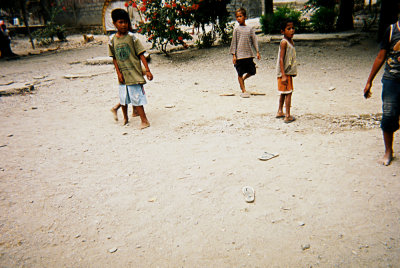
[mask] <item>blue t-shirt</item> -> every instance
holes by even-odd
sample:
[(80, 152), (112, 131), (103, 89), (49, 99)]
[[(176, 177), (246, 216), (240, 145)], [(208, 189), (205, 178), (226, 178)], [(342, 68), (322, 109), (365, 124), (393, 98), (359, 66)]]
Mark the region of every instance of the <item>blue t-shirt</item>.
[(385, 69), (383, 79), (396, 80), (400, 81), (400, 21), (396, 23), (389, 26), (385, 33), (384, 37), (381, 43), (381, 49), (387, 50), (387, 57), (385, 65)]

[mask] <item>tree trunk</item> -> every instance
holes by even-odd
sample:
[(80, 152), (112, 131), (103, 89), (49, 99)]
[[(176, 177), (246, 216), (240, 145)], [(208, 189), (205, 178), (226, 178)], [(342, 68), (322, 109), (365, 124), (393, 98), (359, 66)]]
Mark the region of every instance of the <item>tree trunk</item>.
[(28, 16), (26, 8), (26, 0), (19, 0), (20, 5), (23, 13), (23, 17), (24, 23), (27, 29), (28, 34), (32, 48), (35, 49), (35, 48), (32, 37), (29, 26), (28, 20)]
[(264, 5), (265, 3), (264, 7), (265, 5), (264, 15), (271, 14), (273, 14), (273, 0), (264, 0)]
[(47, 23), (50, 19), (49, 9), (50, 3), (49, 5), (48, 0), (40, 0), (41, 14), (43, 18), (44, 22), (44, 24), (48, 24)]
[(378, 37), (378, 41), (381, 41), (386, 30), (389, 25), (394, 23), (397, 21), (397, 17), (399, 9), (399, 1), (397, 0), (381, 0), (381, 8), (379, 22)]
[(354, 0), (340, 0), (340, 3), (339, 14), (336, 26), (337, 30), (340, 31), (352, 30), (354, 28), (353, 19)]

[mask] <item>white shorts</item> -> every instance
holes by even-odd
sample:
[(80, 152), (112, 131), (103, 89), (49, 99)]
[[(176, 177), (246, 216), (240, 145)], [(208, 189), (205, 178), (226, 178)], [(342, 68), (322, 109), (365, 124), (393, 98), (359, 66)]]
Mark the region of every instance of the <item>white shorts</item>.
[(142, 106), (146, 104), (147, 104), (147, 100), (143, 86), (143, 85), (139, 84), (129, 85), (120, 84), (119, 86), (119, 90), (120, 104), (123, 105), (127, 105), (131, 104), (134, 106)]

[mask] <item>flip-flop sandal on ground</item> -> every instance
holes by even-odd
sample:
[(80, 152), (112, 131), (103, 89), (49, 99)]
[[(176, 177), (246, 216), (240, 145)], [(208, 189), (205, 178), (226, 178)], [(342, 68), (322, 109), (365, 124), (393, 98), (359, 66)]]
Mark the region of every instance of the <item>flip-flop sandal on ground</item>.
[(245, 201), (249, 203), (250, 203), (254, 202), (255, 196), (255, 194), (254, 189), (250, 186), (246, 186), (242, 188), (242, 192), (245, 198)]
[(256, 96), (262, 96), (266, 95), (266, 93), (258, 92), (250, 92), (251, 95)]
[(222, 93), (218, 96), (235, 96), (235, 93)]
[(245, 98), (249, 98), (250, 96), (251, 95), (247, 92), (244, 92), (240, 94), (240, 97)]
[(291, 116), (289, 118), (285, 118), (284, 121), (284, 123), (290, 123), (296, 120), (295, 117)]
[(276, 153), (276, 154), (274, 153), (264, 152), (258, 159), (262, 161), (266, 161), (276, 157), (280, 155)]
[(275, 118), (284, 118), (285, 116), (285, 114), (281, 115), (276, 115)]

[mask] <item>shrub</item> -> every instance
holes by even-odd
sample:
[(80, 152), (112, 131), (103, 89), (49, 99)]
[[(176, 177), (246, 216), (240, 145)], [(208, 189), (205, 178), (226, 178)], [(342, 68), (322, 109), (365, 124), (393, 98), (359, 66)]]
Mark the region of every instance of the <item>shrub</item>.
[(336, 17), (336, 13), (334, 9), (329, 8), (321, 6), (321, 7), (317, 8), (314, 13), (311, 17), (311, 20), (310, 20), (312, 28), (316, 31), (325, 33), (334, 31), (334, 25)]
[(294, 9), (292, 9), (287, 6), (281, 6), (283, 7), (278, 7), (272, 15), (265, 15), (261, 16), (260, 21), (261, 26), (264, 33), (269, 34), (276, 33), (280, 33), (280, 24), (283, 20), (288, 19), (292, 20), (296, 28), (296, 32), (304, 32), (307, 30), (308, 24), (306, 20), (301, 20), (300, 18), (302, 14), (301, 12)]
[(217, 26), (216, 30), (220, 37), (220, 44), (225, 45), (229, 45), (231, 42), (233, 36), (234, 24), (235, 23), (226, 23), (223, 28), (219, 26)]
[(61, 41), (66, 41), (66, 30), (64, 25), (60, 25), (55, 22), (56, 17), (61, 11), (66, 11), (66, 7), (61, 5), (61, 1), (58, 0), (50, 3), (50, 9), (48, 11), (50, 18), (43, 29), (40, 29), (32, 33), (34, 40), (35, 38), (40, 45), (48, 45), (54, 42), (55, 35)]
[(167, 48), (168, 44), (177, 46), (178, 44), (184, 45), (186, 40), (192, 39), (189, 33), (184, 31), (179, 27), (190, 24), (191, 18), (191, 12), (199, 7), (195, 4), (192, 4), (187, 1), (179, 1), (178, 3), (172, 0), (163, 2), (162, 0), (143, 0), (141, 1), (134, 0), (127, 2), (127, 4), (137, 8), (143, 14), (145, 21), (136, 26), (139, 26), (138, 32), (147, 36), (148, 41), (152, 43), (152, 48), (157, 48), (167, 54)]
[[(193, 39), (188, 32), (182, 30), (182, 26), (189, 26), (196, 23), (202, 27), (203, 32), (197, 44), (202, 47), (210, 47), (214, 42), (217, 34), (226, 39), (226, 29), (229, 15), (226, 9), (226, 5), (230, 0), (136, 0), (131, 0), (126, 2), (126, 6), (132, 5), (133, 7), (137, 7), (146, 20), (138, 25), (139, 29), (138, 32), (147, 36), (148, 41), (152, 43), (152, 48), (158, 48), (167, 55), (167, 45), (185, 45), (185, 41)], [(205, 24), (212, 24), (212, 32), (206, 33), (205, 28)]]
[(311, 11), (312, 13), (310, 21), (313, 30), (319, 32), (330, 32), (334, 31), (334, 25), (337, 15), (335, 11), (335, 0), (310, 0), (305, 3), (304, 10), (307, 11)]

